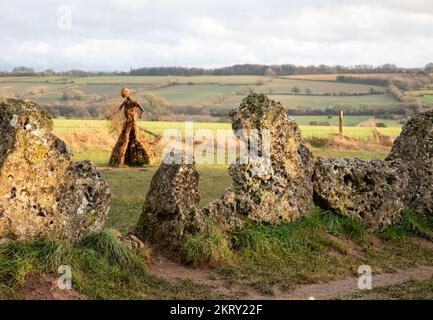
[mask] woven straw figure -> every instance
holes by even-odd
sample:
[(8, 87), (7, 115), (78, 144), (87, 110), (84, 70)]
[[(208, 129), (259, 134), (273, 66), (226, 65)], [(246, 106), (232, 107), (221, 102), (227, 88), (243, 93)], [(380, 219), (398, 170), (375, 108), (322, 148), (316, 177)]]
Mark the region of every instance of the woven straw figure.
[(113, 149), (110, 160), (110, 165), (114, 167), (121, 167), (126, 165), (131, 166), (139, 166), (145, 164), (149, 164), (151, 155), (150, 145), (145, 140), (137, 122), (139, 112), (143, 113), (144, 111), (137, 101), (130, 97), (128, 88), (123, 88), (121, 92), (122, 97), (125, 98), (124, 102), (119, 106), (119, 112), (123, 109), (125, 118), (122, 130), (116, 144)]

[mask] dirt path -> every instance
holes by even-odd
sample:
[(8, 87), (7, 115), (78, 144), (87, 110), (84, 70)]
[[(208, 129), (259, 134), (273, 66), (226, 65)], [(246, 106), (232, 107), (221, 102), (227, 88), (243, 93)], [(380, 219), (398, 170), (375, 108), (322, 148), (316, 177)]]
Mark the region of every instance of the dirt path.
[[(280, 300), (309, 299), (328, 299), (339, 296), (354, 293), (358, 291), (358, 278), (356, 277), (339, 280), (326, 283), (321, 283), (301, 286), (295, 290), (289, 293), (282, 293), (279, 289), (275, 287), (273, 296), (263, 295), (258, 292), (254, 289), (240, 283), (234, 285), (228, 283), (209, 269), (196, 268), (196, 269), (188, 267), (168, 259), (159, 255), (155, 259), (150, 271), (155, 276), (165, 279), (170, 282), (174, 282), (179, 279), (189, 279), (197, 283), (206, 285), (211, 287), (214, 293), (246, 299), (257, 300), (267, 300), (271, 299)], [(420, 266), (413, 268), (399, 271), (394, 273), (373, 274), (372, 283), (372, 288), (402, 283), (412, 279), (423, 280), (430, 279), (433, 275), (433, 266)]]
[(269, 299), (269, 296), (264, 296), (253, 289), (241, 284), (231, 284), (216, 275), (211, 269), (201, 268), (191, 268), (171, 260), (163, 256), (158, 255), (157, 257), (154, 257), (153, 262), (149, 269), (150, 273), (158, 277), (173, 283), (180, 279), (189, 279), (196, 283), (206, 285), (212, 287), (214, 293), (248, 299)]
[[(358, 278), (357, 277), (334, 281), (327, 283), (313, 284), (300, 287), (290, 294), (291, 298), (306, 299), (313, 297), (316, 299), (328, 299), (337, 296), (359, 292), (358, 285)], [(372, 288), (380, 287), (402, 283), (412, 279), (423, 280), (430, 279), (433, 275), (433, 266), (420, 266), (404, 270), (400, 270), (395, 273), (386, 273), (373, 275), (372, 282)]]

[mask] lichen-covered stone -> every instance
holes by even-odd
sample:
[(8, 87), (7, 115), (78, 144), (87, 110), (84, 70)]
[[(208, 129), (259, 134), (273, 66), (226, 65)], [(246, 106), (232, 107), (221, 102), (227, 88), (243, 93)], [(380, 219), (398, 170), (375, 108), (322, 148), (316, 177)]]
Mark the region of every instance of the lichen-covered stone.
[(184, 235), (190, 234), (199, 230), (203, 224), (202, 214), (198, 207), (200, 200), (200, 192), (198, 188), (199, 176), (194, 164), (170, 164), (162, 163), (153, 177), (146, 198), (143, 211), (136, 228), (135, 233), (141, 240), (147, 241), (164, 249), (175, 250), (179, 249)]
[[(236, 163), (230, 166), (229, 172), (233, 179), (233, 184), (224, 194), (221, 199), (214, 201), (204, 208), (205, 212), (219, 222), (227, 227), (241, 225), (244, 217), (255, 221), (277, 224), (282, 222), (293, 221), (307, 214), (311, 208), (312, 200), (312, 185), (311, 178), (313, 167), (313, 158), (307, 147), (302, 144), (300, 131), (295, 121), (289, 118), (283, 104), (270, 100), (263, 94), (252, 93), (243, 100), (240, 106), (230, 112), (233, 129), (244, 143), (248, 143), (248, 134), (254, 130), (256, 135), (249, 135), (250, 141), (257, 138), (258, 142), (252, 144), (257, 150), (258, 157), (250, 157), (247, 161), (243, 158), (238, 159)], [(269, 136), (269, 149), (265, 149), (266, 145), (261, 138)]]
[(63, 231), (67, 238), (75, 242), (87, 235), (94, 232), (100, 231), (103, 227), (106, 216), (110, 208), (111, 198), (112, 194), (106, 181), (103, 176), (99, 173), (90, 161), (81, 161), (70, 165), (66, 173), (64, 182), (58, 195), (58, 205), (57, 203), (58, 212), (64, 224), (64, 229)]
[(21, 100), (9, 99), (0, 103), (0, 238), (6, 238), (30, 240), (40, 236), (51, 238), (65, 237), (72, 241), (76, 241), (87, 234), (100, 228), (110, 205), (111, 194), (104, 180), (89, 163), (85, 165), (86, 169), (81, 169), (80, 164), (72, 164), (71, 155), (63, 141), (52, 134), (53, 123), (46, 111), (38, 104)]
[(315, 165), (313, 177), (314, 187), (314, 200), (315, 204), (325, 209), (331, 210), (338, 214), (355, 217), (362, 220), (371, 231), (380, 230), (398, 220), (404, 207), (402, 197), (407, 187), (408, 179), (405, 165), (400, 161), (387, 162), (380, 160), (373, 160), (369, 161), (358, 159), (318, 158)]
[(414, 117), (405, 124), (400, 135), (395, 141), (391, 151), (386, 160), (391, 161), (396, 159), (400, 159), (406, 164), (409, 175), (409, 182), (404, 194), (405, 205), (415, 213), (422, 214), (433, 215), (433, 109)]

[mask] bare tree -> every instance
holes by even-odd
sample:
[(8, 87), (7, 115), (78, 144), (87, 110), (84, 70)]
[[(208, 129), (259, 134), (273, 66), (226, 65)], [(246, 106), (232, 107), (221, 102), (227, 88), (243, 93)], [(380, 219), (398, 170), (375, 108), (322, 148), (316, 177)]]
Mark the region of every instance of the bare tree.
[(149, 114), (150, 114), (150, 120), (154, 121), (158, 121), (160, 118), (160, 116), (166, 114), (168, 111), (167, 106), (168, 108), (168, 102), (163, 97), (150, 93), (144, 93), (143, 95), (146, 100), (147, 104), (143, 106), (144, 110)]
[(299, 87), (295, 86), (291, 89), (291, 92), (295, 94), (295, 95), (300, 93), (301, 91)]

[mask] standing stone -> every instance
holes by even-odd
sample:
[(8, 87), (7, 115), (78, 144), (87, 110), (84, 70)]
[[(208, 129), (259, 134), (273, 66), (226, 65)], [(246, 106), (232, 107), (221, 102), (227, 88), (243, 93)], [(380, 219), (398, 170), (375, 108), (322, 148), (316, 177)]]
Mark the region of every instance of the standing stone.
[(404, 126), (401, 134), (395, 141), (391, 151), (386, 160), (391, 161), (397, 159), (401, 159), (406, 164), (409, 174), (409, 183), (405, 192), (404, 197), (405, 205), (415, 213), (422, 214), (433, 215), (433, 109), (424, 113), (419, 114), (407, 122)]
[[(229, 228), (241, 225), (245, 217), (254, 221), (276, 224), (289, 221), (294, 221), (308, 213), (311, 207), (313, 187), (311, 180), (313, 168), (313, 158), (309, 150), (301, 141), (301, 133), (295, 121), (287, 116), (286, 110), (282, 104), (269, 99), (263, 94), (252, 93), (244, 99), (239, 107), (230, 112), (233, 130), (245, 144), (253, 148), (257, 155), (251, 154), (249, 158), (241, 157), (228, 169), (233, 181), (232, 186), (225, 191), (221, 199), (212, 202), (204, 208), (204, 212), (211, 216), (224, 228)], [(268, 150), (265, 143), (267, 136), (269, 139)]]
[(342, 215), (354, 217), (361, 220), (372, 231), (380, 230), (398, 220), (404, 207), (402, 198), (407, 187), (408, 178), (405, 165), (400, 160), (388, 162), (377, 160), (366, 161), (358, 159), (322, 158), (318, 157), (313, 174), (314, 190), (314, 201), (316, 205)]
[(0, 104), (0, 133), (1, 137), (0, 146), (0, 238), (7, 238), (25, 240), (30, 240), (42, 236), (52, 239), (64, 237), (74, 242), (90, 233), (101, 229), (111, 201), (111, 193), (106, 182), (89, 162), (73, 163), (71, 159), (71, 155), (64, 142), (52, 134), (53, 122), (45, 110), (38, 104), (21, 100), (9, 99)]
[(153, 177), (146, 198), (143, 211), (136, 228), (135, 234), (143, 241), (147, 241), (158, 246), (163, 249), (176, 250), (180, 247), (183, 236), (193, 233), (201, 229), (202, 223), (202, 214), (198, 207), (201, 196), (198, 188), (199, 176), (194, 164), (170, 164), (162, 163)]
[(110, 208), (111, 198), (111, 192), (105, 179), (96, 169), (90, 161), (82, 161), (73, 163), (69, 166), (65, 176), (64, 183), (61, 188), (59, 194), (59, 198), (57, 206), (59, 214), (64, 224), (64, 232), (67, 238), (75, 242), (89, 234), (95, 232), (102, 230), (104, 225), (106, 216)]

